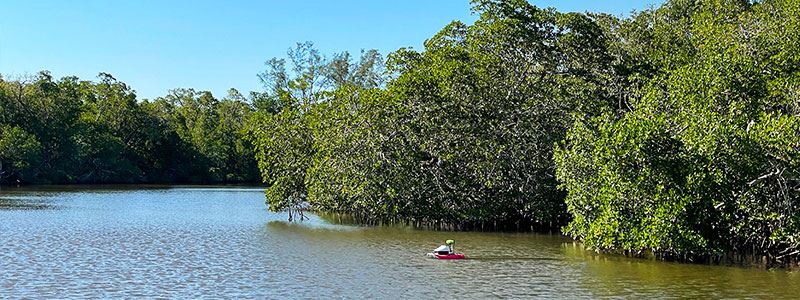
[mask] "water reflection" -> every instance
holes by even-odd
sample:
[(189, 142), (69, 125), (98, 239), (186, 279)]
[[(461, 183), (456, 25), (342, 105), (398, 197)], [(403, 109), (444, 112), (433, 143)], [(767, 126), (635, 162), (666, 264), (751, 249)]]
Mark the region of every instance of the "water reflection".
[(800, 293), (800, 288), (797, 284), (800, 279), (796, 273), (778, 270), (768, 271), (736, 267), (687, 264), (664, 262), (647, 259), (634, 259), (613, 255), (603, 255), (587, 251), (579, 243), (566, 243), (564, 247), (566, 255), (584, 262), (587, 277), (592, 278), (591, 284), (599, 296), (626, 295), (647, 297), (656, 294), (669, 298), (699, 298), (703, 297), (720, 298), (773, 298), (778, 295), (793, 298)]
[[(284, 214), (269, 213), (264, 206), (263, 189), (240, 187), (159, 187), (151, 189), (50, 189), (2, 190), (0, 198), (10, 202), (47, 205), (58, 209), (0, 209), (0, 297), (54, 298), (75, 297), (106, 298), (200, 297), (291, 298), (435, 298), (443, 297), (476, 298), (594, 298), (603, 297), (690, 298), (710, 297), (757, 298), (784, 298), (797, 296), (800, 280), (795, 273), (665, 263), (594, 254), (561, 236), (514, 233), (440, 232), (414, 229), (407, 226), (351, 226), (327, 217), (314, 216), (302, 223), (287, 223)], [(457, 251), (466, 253), (469, 259), (462, 261), (442, 261), (430, 259), (423, 255), (446, 240), (455, 238)]]
[(0, 197), (0, 210), (39, 210), (56, 209), (57, 206), (49, 202), (36, 197)]

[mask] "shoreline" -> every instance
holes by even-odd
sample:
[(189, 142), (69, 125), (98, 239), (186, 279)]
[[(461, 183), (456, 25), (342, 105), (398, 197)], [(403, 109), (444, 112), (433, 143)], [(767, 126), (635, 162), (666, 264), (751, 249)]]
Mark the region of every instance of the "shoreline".
[[(612, 250), (596, 250), (588, 248), (580, 241), (562, 233), (559, 227), (552, 226), (544, 230), (533, 227), (527, 228), (511, 228), (505, 225), (522, 223), (512, 221), (498, 222), (468, 222), (456, 224), (440, 221), (416, 221), (393, 218), (386, 220), (359, 221), (359, 218), (344, 214), (313, 210), (309, 210), (327, 222), (340, 225), (375, 227), (408, 227), (414, 230), (422, 230), (444, 232), (507, 233), (511, 234), (518, 233), (557, 236), (564, 237), (590, 254), (634, 259), (697, 265), (726, 266), (744, 268), (770, 270), (778, 270), (791, 272), (800, 271), (800, 260), (793, 257), (786, 259), (771, 257), (767, 255), (743, 254), (730, 251), (722, 255), (702, 254), (656, 254), (651, 251), (644, 251), (638, 252), (618, 249)], [(13, 186), (0, 186), (0, 191), (50, 191), (57, 192), (87, 190), (105, 191), (122, 190), (149, 190), (185, 188), (238, 188), (266, 189), (266, 186), (250, 183), (231, 183), (197, 184), (178, 183), (174, 184), (148, 184), (37, 184)], [(485, 226), (476, 226), (481, 223)]]

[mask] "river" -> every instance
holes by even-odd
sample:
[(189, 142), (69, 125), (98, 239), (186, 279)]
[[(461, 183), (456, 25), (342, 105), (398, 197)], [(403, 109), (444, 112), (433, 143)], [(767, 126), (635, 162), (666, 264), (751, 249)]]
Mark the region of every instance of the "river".
[[(216, 297), (235, 298), (561, 298), (794, 298), (800, 295), (800, 276), (793, 272), (670, 263), (593, 254), (564, 237), (536, 234), (461, 232), (440, 232), (398, 227), (362, 227), (336, 224), (315, 216), (304, 222), (287, 223), (285, 214), (270, 213), (265, 209), (263, 189), (238, 187), (143, 187), (139, 186), (69, 187), (50, 187), (3, 188), (0, 192), (0, 298), (150, 298), (157, 297), (180, 298)], [(447, 239), (457, 240), (456, 248), (470, 259), (458, 261), (440, 261), (426, 258), (425, 254)]]

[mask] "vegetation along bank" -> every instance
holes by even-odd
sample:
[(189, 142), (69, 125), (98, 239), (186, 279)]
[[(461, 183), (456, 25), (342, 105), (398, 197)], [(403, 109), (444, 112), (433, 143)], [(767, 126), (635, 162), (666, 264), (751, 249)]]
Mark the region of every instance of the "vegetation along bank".
[(283, 58), (270, 59), (260, 76), (265, 90), (244, 95), (234, 90), (221, 101), (208, 93), (184, 88), (152, 101), (138, 101), (129, 87), (104, 73), (96, 83), (69, 77), (54, 81), (46, 71), (29, 80), (0, 81), (0, 183), (132, 182), (253, 182), (260, 177), (267, 186), (267, 201), (271, 210), (314, 210), (351, 215), (364, 224), (390, 220), (463, 229), (560, 230), (597, 250), (693, 261), (757, 260), (766, 265), (789, 265), (800, 255), (800, 179), (800, 2), (788, 0), (674, 0), (624, 18), (594, 13), (567, 13), (538, 8), (522, 0), (475, 0), (472, 7), (479, 18), (473, 25), (454, 21), (425, 42), (424, 49), (400, 49), (384, 57), (372, 49), (354, 57), (345, 52), (325, 57), (309, 43), (300, 43)]

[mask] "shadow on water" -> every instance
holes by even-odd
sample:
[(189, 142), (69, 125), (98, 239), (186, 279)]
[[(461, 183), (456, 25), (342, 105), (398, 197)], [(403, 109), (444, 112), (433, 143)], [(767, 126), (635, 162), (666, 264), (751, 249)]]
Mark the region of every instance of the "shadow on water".
[(0, 191), (0, 210), (49, 210), (61, 208), (56, 204), (62, 200), (61, 196), (68, 195), (73, 196), (77, 194), (82, 195), (104, 195), (138, 193), (145, 191), (168, 193), (177, 191), (194, 192), (200, 192), (251, 193), (255, 191), (263, 191), (262, 187), (247, 185), (169, 185), (147, 184), (138, 185), (134, 184), (101, 184), (99, 185), (38, 185), (16, 186), (1, 186)]
[(766, 271), (758, 269), (729, 266), (690, 264), (659, 261), (652, 259), (644, 259), (630, 258), (619, 255), (600, 254), (586, 250), (580, 243), (565, 243), (563, 254), (580, 262), (591, 281), (586, 283), (592, 285), (593, 290), (602, 291), (599, 296), (609, 296), (623, 294), (636, 295), (634, 294), (649, 295), (659, 293), (664, 297), (682, 297), (697, 298), (704, 297), (723, 298), (774, 297), (779, 294), (787, 297), (800, 294), (800, 287), (796, 284), (800, 274), (783, 270)]
[(267, 222), (265, 230), (270, 232), (281, 233), (304, 234), (308, 235), (319, 234), (333, 234), (357, 231), (357, 230), (366, 228), (349, 226), (319, 222), (312, 220), (300, 222), (290, 222), (282, 220), (272, 220)]
[(0, 210), (52, 210), (57, 209), (57, 206), (43, 200), (36, 198), (0, 198)]
[[(265, 212), (263, 189), (256, 187), (212, 188), (171, 186), (145, 190), (110, 187), (103, 192), (93, 189), (65, 192), (64, 187), (35, 189), (24, 192), (4, 189), (0, 193), (0, 253), (7, 253), (0, 262), (0, 299), (5, 294), (31, 298), (132, 298), (227, 296), (231, 298), (349, 298), (386, 298), (435, 299), (445, 295), (457, 295), (469, 298), (750, 298), (791, 299), (800, 294), (800, 273), (774, 272), (762, 270), (669, 263), (592, 253), (564, 236), (510, 232), (467, 232), (437, 231), (405, 225), (363, 226), (346, 225), (347, 220), (309, 214), (308, 221), (289, 223), (284, 214)], [(430, 259), (425, 255), (449, 239), (456, 240), (456, 249), (469, 259), (453, 261)], [(31, 211), (55, 208), (52, 212)]]
[(346, 248), (353, 248), (357, 245), (364, 249), (370, 249), (384, 253), (395, 252), (423, 257), (448, 239), (456, 239), (457, 243), (456, 250), (467, 255), (468, 260), (491, 262), (562, 261), (560, 245), (564, 240), (562, 236), (524, 233), (468, 232), (437, 231), (400, 224), (375, 226), (345, 225), (329, 218), (316, 218), (309, 221), (299, 222), (291, 222), (276, 220), (267, 222), (263, 231), (265, 235), (279, 235), (297, 241), (309, 242), (315, 248), (330, 248), (334, 245), (342, 245)]
[(0, 193), (60, 193), (72, 193), (77, 192), (86, 194), (98, 193), (121, 192), (158, 191), (179, 190), (199, 190), (212, 191), (216, 190), (228, 192), (262, 190), (265, 188), (249, 185), (173, 185), (151, 184), (96, 184), (78, 185), (66, 184), (64, 185), (37, 185), (15, 186), (4, 186), (0, 189)]
[(492, 261), (562, 261), (563, 259), (548, 257), (528, 257), (506, 256), (485, 256), (473, 257), (471, 256), (467, 258), (471, 260)]

